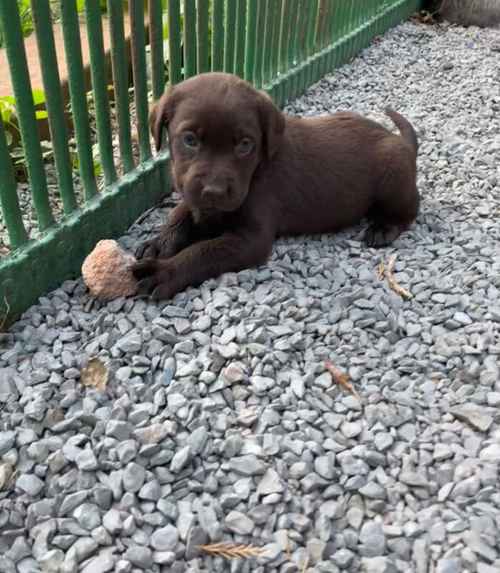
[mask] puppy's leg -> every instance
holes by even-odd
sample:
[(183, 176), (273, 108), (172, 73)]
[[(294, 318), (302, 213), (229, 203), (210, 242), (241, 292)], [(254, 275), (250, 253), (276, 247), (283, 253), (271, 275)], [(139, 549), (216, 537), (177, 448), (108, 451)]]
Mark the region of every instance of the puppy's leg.
[(365, 234), (365, 241), (369, 247), (383, 247), (392, 243), (399, 235), (410, 227), (418, 213), (420, 199), (415, 180), (415, 168), (410, 158), (394, 154), (391, 160), (392, 168), (387, 171), (378, 191), (376, 201), (369, 215), (372, 222)]
[(171, 212), (166, 223), (162, 226), (158, 235), (154, 238), (140, 245), (136, 252), (137, 259), (148, 258), (170, 258), (186, 247), (195, 240), (194, 235), (194, 222), (190, 211), (184, 203), (180, 203)]
[(235, 272), (264, 263), (272, 250), (273, 235), (269, 233), (232, 233), (228, 232), (217, 238), (198, 242), (186, 248), (170, 259), (144, 259), (136, 263), (132, 269), (135, 277), (139, 282), (139, 292), (152, 295), (154, 299), (168, 299), (189, 286), (196, 286), (210, 278), (214, 278), (226, 272)]

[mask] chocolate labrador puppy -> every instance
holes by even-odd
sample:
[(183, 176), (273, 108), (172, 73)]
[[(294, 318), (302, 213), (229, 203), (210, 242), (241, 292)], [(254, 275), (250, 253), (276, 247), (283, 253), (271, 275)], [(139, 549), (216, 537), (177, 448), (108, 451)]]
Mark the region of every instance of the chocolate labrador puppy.
[(206, 73), (191, 78), (169, 89), (154, 106), (150, 118), (152, 132), (157, 150), (161, 148), (164, 129), (168, 131), (173, 186), (183, 197), (156, 238), (140, 247), (133, 271), (140, 284), (140, 291), (157, 299), (169, 298), (180, 291), (226, 272), (235, 272), (264, 263), (271, 253), (273, 242), (277, 236), (333, 232), (358, 222), (367, 216), (371, 223), (365, 234), (366, 244), (373, 247), (387, 246), (415, 220), (419, 205), (419, 195), (416, 186), (417, 137), (413, 128), (404, 117), (392, 110), (385, 111), (400, 130), (400, 135), (393, 134), (377, 123), (352, 113), (343, 112), (324, 117), (304, 118), (285, 116), (267, 95), (236, 76), (222, 73)]

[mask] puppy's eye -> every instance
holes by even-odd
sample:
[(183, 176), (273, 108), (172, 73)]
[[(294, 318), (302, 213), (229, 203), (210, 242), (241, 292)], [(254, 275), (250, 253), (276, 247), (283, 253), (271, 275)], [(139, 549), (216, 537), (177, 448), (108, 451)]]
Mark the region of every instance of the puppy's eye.
[(237, 155), (242, 156), (248, 155), (248, 154), (252, 152), (254, 148), (254, 144), (253, 140), (248, 137), (243, 137), (236, 146), (235, 150), (236, 150)]
[(182, 136), (182, 141), (185, 147), (191, 150), (196, 150), (199, 146), (199, 141), (196, 135), (192, 132), (185, 132)]

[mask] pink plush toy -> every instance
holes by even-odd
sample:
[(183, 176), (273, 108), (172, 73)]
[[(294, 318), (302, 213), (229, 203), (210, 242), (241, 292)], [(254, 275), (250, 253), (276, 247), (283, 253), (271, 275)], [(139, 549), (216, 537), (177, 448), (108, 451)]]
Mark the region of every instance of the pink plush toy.
[(96, 297), (108, 300), (119, 297), (133, 296), (137, 291), (137, 283), (131, 271), (131, 266), (136, 260), (133, 255), (127, 253), (120, 247), (116, 241), (110, 240), (102, 240), (97, 243), (94, 249), (87, 257), (82, 266), (82, 277), (91, 294)]

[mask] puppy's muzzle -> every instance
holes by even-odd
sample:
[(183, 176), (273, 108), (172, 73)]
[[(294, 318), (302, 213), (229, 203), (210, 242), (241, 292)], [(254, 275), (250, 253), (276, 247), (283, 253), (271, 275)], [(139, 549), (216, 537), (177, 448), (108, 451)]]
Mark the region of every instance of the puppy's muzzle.
[(220, 183), (208, 184), (203, 187), (201, 194), (203, 200), (215, 203), (228, 200), (231, 194), (229, 183), (223, 182), (225, 183)]

